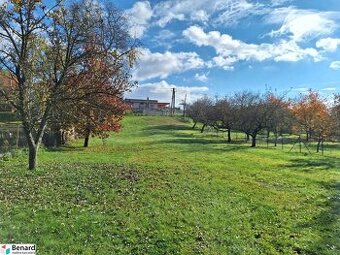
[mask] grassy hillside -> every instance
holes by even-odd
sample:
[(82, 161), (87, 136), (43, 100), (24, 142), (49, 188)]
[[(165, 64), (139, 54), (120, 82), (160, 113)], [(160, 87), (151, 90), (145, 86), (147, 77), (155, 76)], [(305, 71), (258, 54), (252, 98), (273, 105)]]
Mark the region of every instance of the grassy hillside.
[(81, 140), (68, 147), (54, 151), (41, 151), (39, 169), (33, 173), (26, 170), (25, 154), (0, 164), (0, 243), (36, 243), (40, 254), (243, 254), (340, 254), (340, 194), (340, 151), (327, 156), (308, 155), (284, 152), (278, 149), (250, 148), (246, 145), (226, 144), (223, 138), (200, 133), (179, 120), (163, 117), (128, 117), (124, 120), (123, 131), (107, 139), (104, 145), (100, 139), (91, 139), (89, 148), (81, 149)]

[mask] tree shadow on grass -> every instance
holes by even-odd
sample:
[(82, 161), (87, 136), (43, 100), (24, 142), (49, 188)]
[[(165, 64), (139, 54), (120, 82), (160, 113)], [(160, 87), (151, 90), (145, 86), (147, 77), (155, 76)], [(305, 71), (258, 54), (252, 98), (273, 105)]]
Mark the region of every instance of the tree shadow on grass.
[(166, 145), (170, 147), (173, 146), (180, 146), (176, 149), (184, 153), (200, 153), (205, 152), (203, 153), (207, 154), (226, 153), (231, 152), (241, 151), (251, 149), (247, 146), (235, 145), (226, 143), (226, 141), (220, 140), (214, 139), (216, 140), (203, 139), (192, 137), (194, 138), (177, 139), (173, 139), (167, 140), (157, 141), (157, 143)]
[(146, 133), (153, 133), (166, 134), (172, 131), (182, 131), (186, 130), (186, 131), (190, 130), (194, 130), (192, 128), (186, 125), (152, 125), (154, 126), (150, 126), (143, 129)]
[(301, 254), (319, 255), (322, 254), (340, 254), (340, 224), (339, 220), (340, 214), (340, 182), (330, 184), (323, 184), (327, 190), (331, 190), (333, 195), (330, 197), (325, 197), (324, 200), (326, 200), (321, 206), (327, 210), (324, 210), (311, 221), (304, 224), (299, 225), (298, 227), (306, 229), (311, 229), (315, 232), (318, 233), (319, 239), (311, 245), (304, 250)]
[(210, 144), (223, 144), (227, 142), (221, 140), (215, 139), (207, 139), (194, 137), (190, 138), (185, 138), (181, 137), (183, 138), (173, 139), (167, 139), (160, 142), (164, 143), (179, 144), (203, 144), (201, 145)]
[[(219, 139), (219, 137), (222, 141), (224, 139), (220, 136), (217, 136), (212, 134), (202, 133), (198, 130), (193, 129), (189, 126), (183, 125), (160, 125), (156, 126), (150, 126), (143, 129), (144, 133), (147, 135), (170, 135), (176, 137), (181, 137), (185, 138), (188, 137), (197, 139), (201, 139), (210, 138)], [(193, 131), (189, 133), (182, 132), (180, 131)], [(197, 138), (197, 137), (194, 135), (200, 135), (202, 136)]]
[(322, 157), (314, 158), (316, 157), (312, 157), (308, 158), (302, 158), (292, 159), (288, 165), (284, 165), (286, 166), (284, 167), (295, 168), (302, 171), (307, 172), (315, 170), (323, 170), (336, 169), (340, 169), (340, 160), (339, 158), (331, 157)]
[(49, 152), (80, 152), (85, 150), (86, 148), (82, 146), (68, 145), (64, 145), (60, 147), (54, 147), (46, 148), (45, 150)]
[[(194, 130), (192, 127), (185, 125), (160, 125), (158, 126), (153, 126), (147, 127), (143, 130), (147, 136), (152, 135), (169, 135), (173, 139), (164, 139), (153, 142), (155, 143), (173, 145), (185, 145), (180, 151), (187, 152), (200, 152), (204, 151), (208, 153), (225, 152), (244, 150), (251, 148), (244, 140), (234, 140), (229, 144), (224, 136), (217, 136), (214, 134), (208, 134), (206, 133), (200, 134), (198, 129)], [(190, 148), (185, 148), (186, 144), (190, 146)], [(213, 145), (224, 145), (226, 146), (215, 146)], [(181, 132), (183, 131), (193, 131), (191, 132)], [(208, 147), (204, 145), (212, 145)]]

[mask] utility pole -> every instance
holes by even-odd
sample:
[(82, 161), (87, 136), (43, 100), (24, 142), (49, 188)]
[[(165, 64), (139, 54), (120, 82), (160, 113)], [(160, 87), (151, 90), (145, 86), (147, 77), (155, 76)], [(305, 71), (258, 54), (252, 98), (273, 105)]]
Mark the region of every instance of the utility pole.
[(146, 108), (146, 114), (149, 115), (150, 109), (150, 101), (149, 97), (147, 97)]
[(187, 94), (185, 94), (185, 96), (183, 104), (183, 117), (187, 116), (186, 115), (187, 105)]
[(170, 116), (174, 116), (175, 112), (175, 88), (172, 88), (172, 99), (170, 107)]

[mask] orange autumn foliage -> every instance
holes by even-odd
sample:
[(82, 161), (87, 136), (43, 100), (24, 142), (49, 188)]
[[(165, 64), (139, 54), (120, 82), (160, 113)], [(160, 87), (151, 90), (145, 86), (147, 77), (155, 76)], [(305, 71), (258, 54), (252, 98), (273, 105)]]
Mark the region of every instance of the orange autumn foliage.
[(305, 132), (308, 140), (310, 137), (315, 136), (319, 139), (323, 139), (331, 133), (333, 124), (330, 113), (325, 102), (321, 98), (318, 92), (310, 90), (307, 95), (304, 96), (297, 102), (292, 106), (292, 111), (295, 117), (296, 121), (295, 130), (298, 132)]

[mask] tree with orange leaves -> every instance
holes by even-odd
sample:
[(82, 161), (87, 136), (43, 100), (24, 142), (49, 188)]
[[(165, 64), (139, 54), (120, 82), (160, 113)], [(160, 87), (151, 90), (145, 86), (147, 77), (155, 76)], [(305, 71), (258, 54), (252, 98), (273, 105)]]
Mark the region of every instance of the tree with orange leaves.
[[(59, 123), (64, 123), (64, 128), (75, 127), (75, 131), (84, 137), (84, 147), (88, 146), (90, 135), (97, 135), (103, 137), (110, 131), (117, 132), (120, 128), (120, 122), (125, 112), (128, 108), (123, 99), (123, 93), (133, 87), (134, 83), (130, 82), (128, 74), (125, 69), (121, 69), (120, 55), (115, 52), (102, 51), (102, 45), (97, 45), (95, 35), (92, 41), (89, 41), (84, 47), (90, 57), (84, 61), (83, 68), (70, 73), (66, 81), (68, 90), (64, 92), (60, 101), (57, 105), (59, 108), (57, 127), (62, 128)], [(65, 100), (67, 103), (67, 111), (61, 110), (65, 105)]]
[(319, 151), (320, 145), (326, 137), (330, 135), (332, 128), (333, 124), (330, 113), (324, 100), (322, 100), (318, 92), (313, 91), (309, 89), (308, 93), (292, 106), (292, 111), (295, 117), (297, 124), (295, 127), (299, 132), (305, 132), (307, 141), (313, 137), (317, 138), (317, 152)]

